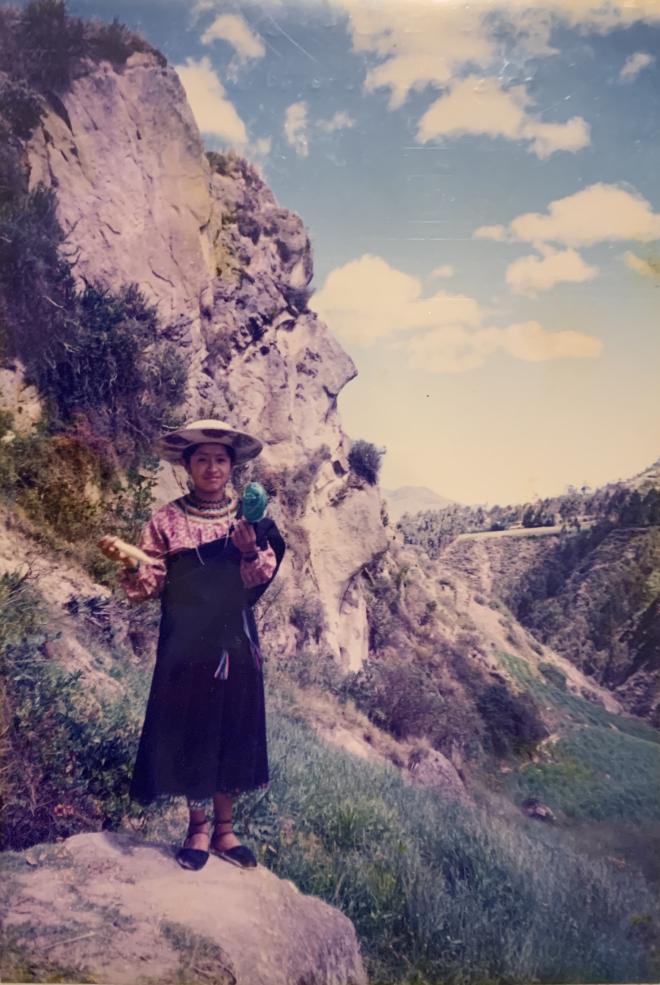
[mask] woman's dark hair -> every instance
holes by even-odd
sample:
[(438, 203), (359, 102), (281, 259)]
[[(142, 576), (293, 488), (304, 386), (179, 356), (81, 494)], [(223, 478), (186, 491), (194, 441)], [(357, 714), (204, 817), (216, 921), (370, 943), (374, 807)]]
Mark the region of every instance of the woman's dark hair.
[[(194, 453), (204, 442), (188, 446), (182, 453), (182, 458), (188, 466), (191, 458)], [(235, 464), (236, 453), (234, 448), (228, 445), (223, 445), (231, 460), (232, 468)]]

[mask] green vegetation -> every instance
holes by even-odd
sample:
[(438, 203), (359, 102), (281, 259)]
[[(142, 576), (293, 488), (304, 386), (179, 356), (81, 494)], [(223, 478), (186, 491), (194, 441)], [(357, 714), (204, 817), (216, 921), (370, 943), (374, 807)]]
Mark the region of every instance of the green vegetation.
[(251, 795), (238, 803), (238, 816), (246, 832), (259, 840), (261, 859), (279, 875), (293, 880), (301, 889), (340, 907), (356, 926), (373, 985), (476, 983), (547, 981), (634, 981), (653, 974), (653, 951), (632, 929), (641, 918), (657, 925), (655, 905), (643, 882), (602, 863), (588, 862), (557, 842), (544, 844), (533, 825), (516, 827), (442, 801), (437, 793), (409, 787), (395, 770), (374, 766), (322, 745), (302, 722), (292, 720), (284, 696), (273, 696), (269, 716), (273, 777), (270, 792)]
[(638, 738), (611, 728), (592, 726), (572, 729), (551, 748), (551, 761), (526, 765), (516, 773), (516, 794), (522, 801), (527, 797), (536, 797), (572, 819), (621, 820), (638, 825), (649, 821), (660, 822), (660, 745), (655, 741)]
[(547, 550), (509, 585), (502, 585), (503, 598), (519, 620), (543, 641), (569, 658), (572, 662), (607, 686), (618, 686), (639, 669), (656, 670), (660, 665), (660, 584), (657, 573), (660, 562), (660, 530), (656, 527), (628, 530), (601, 521), (590, 529), (561, 539)]
[[(563, 495), (538, 501), (502, 507), (497, 505), (489, 509), (453, 504), (438, 510), (426, 510), (413, 515), (404, 514), (397, 525), (404, 535), (405, 542), (422, 545), (432, 557), (438, 557), (459, 534), (486, 531), (503, 531), (513, 527), (532, 528), (561, 524), (566, 534), (581, 532), (585, 519), (599, 527), (594, 536), (602, 536), (611, 530), (655, 526), (660, 525), (660, 489), (651, 487), (643, 493), (620, 484), (613, 484), (593, 492), (585, 487), (579, 492), (572, 487)], [(589, 529), (582, 532), (588, 538)]]
[(58, 637), (49, 612), (24, 575), (8, 574), (0, 577), (0, 748), (2, 763), (0, 770), (0, 849), (19, 849), (43, 841), (51, 841), (80, 831), (119, 825), (128, 808), (127, 792), (146, 693), (144, 676), (130, 671), (124, 655), (124, 686), (117, 696), (98, 697), (81, 686), (82, 671), (67, 672), (49, 654), (49, 644)]
[(377, 484), (382, 461), (383, 450), (379, 450), (374, 444), (363, 440), (356, 440), (351, 446), (348, 456), (349, 466), (354, 473), (371, 485)]
[(84, 59), (109, 60), (116, 64), (123, 64), (133, 52), (149, 52), (157, 58), (161, 65), (166, 64), (164, 58), (143, 39), (116, 20), (109, 24), (92, 21), (84, 21), (68, 14), (64, 0), (30, 0), (22, 10), (9, 8), (0, 10), (0, 71), (27, 82), (30, 86), (43, 91), (61, 92), (67, 89), (76, 75), (84, 70)]
[(525, 662), (502, 652), (501, 657), (512, 674), (545, 706), (554, 708), (565, 733), (556, 743), (545, 747), (542, 761), (523, 763), (515, 772), (508, 775), (508, 788), (519, 804), (529, 796), (545, 801), (553, 810), (573, 820), (625, 821), (629, 826), (640, 827), (651, 821), (660, 822), (660, 734), (641, 720), (612, 714), (600, 706), (577, 696), (546, 678), (536, 677)]
[(106, 561), (94, 547), (99, 534), (110, 531), (131, 540), (146, 517), (157, 463), (150, 451), (154, 439), (165, 427), (179, 423), (177, 411), (185, 392), (186, 374), (173, 344), (167, 341), (154, 307), (148, 304), (134, 285), (113, 292), (92, 281), (79, 290), (72, 269), (73, 256), (57, 218), (55, 192), (40, 185), (28, 192), (23, 143), (39, 120), (47, 98), (59, 114), (67, 112), (50, 89), (66, 87), (77, 58), (101, 51), (140, 50), (139, 42), (117, 23), (109, 26), (89, 25), (68, 16), (60, 0), (36, 0), (20, 11), (0, 10), (0, 118), (0, 159), (0, 355), (7, 364), (18, 358), (25, 368), (27, 382), (35, 385), (45, 412), (39, 427), (28, 434), (15, 434), (13, 421), (6, 411), (0, 412), (0, 497), (31, 523), (33, 535), (51, 547), (73, 550), (94, 577), (113, 585), (117, 566)]
[(88, 284), (81, 292), (76, 289), (71, 267), (60, 251), (65, 238), (56, 217), (55, 193), (39, 187), (0, 208), (0, 303), (5, 316), (0, 345), (7, 356), (19, 356), (25, 366), (29, 381), (35, 384), (46, 403), (51, 430), (60, 430), (78, 417), (85, 419), (94, 435), (112, 441), (120, 461), (131, 466), (139, 462), (157, 434), (175, 420), (173, 409), (184, 397), (185, 371), (172, 344), (164, 341), (155, 309), (147, 305), (135, 286), (124, 288), (116, 295), (96, 284)]

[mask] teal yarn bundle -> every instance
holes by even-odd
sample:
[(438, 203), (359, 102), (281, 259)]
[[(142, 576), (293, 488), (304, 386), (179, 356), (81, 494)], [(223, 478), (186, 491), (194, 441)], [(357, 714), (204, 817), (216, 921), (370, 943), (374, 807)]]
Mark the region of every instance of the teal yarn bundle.
[(242, 514), (250, 523), (255, 523), (262, 519), (265, 514), (268, 503), (268, 494), (262, 485), (257, 482), (250, 482), (245, 488), (242, 499)]

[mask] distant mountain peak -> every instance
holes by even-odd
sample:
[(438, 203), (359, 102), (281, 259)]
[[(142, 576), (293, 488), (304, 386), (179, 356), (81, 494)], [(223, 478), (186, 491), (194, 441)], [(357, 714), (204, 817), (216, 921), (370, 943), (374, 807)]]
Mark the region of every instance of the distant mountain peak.
[(382, 493), (387, 502), (391, 522), (397, 522), (404, 513), (413, 514), (424, 510), (441, 509), (455, 502), (443, 496), (428, 487), (411, 485), (399, 487), (393, 490), (382, 489)]

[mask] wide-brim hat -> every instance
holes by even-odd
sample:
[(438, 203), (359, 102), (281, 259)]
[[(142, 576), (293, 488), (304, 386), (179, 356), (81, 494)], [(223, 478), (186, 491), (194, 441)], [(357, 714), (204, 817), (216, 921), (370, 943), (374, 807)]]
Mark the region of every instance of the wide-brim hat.
[(263, 446), (259, 440), (246, 432), (235, 428), (229, 423), (215, 419), (202, 419), (190, 422), (175, 430), (162, 435), (156, 442), (156, 450), (160, 457), (173, 464), (183, 464), (182, 455), (189, 446), (205, 443), (216, 443), (230, 447), (235, 451), (235, 465), (241, 464), (259, 455)]

